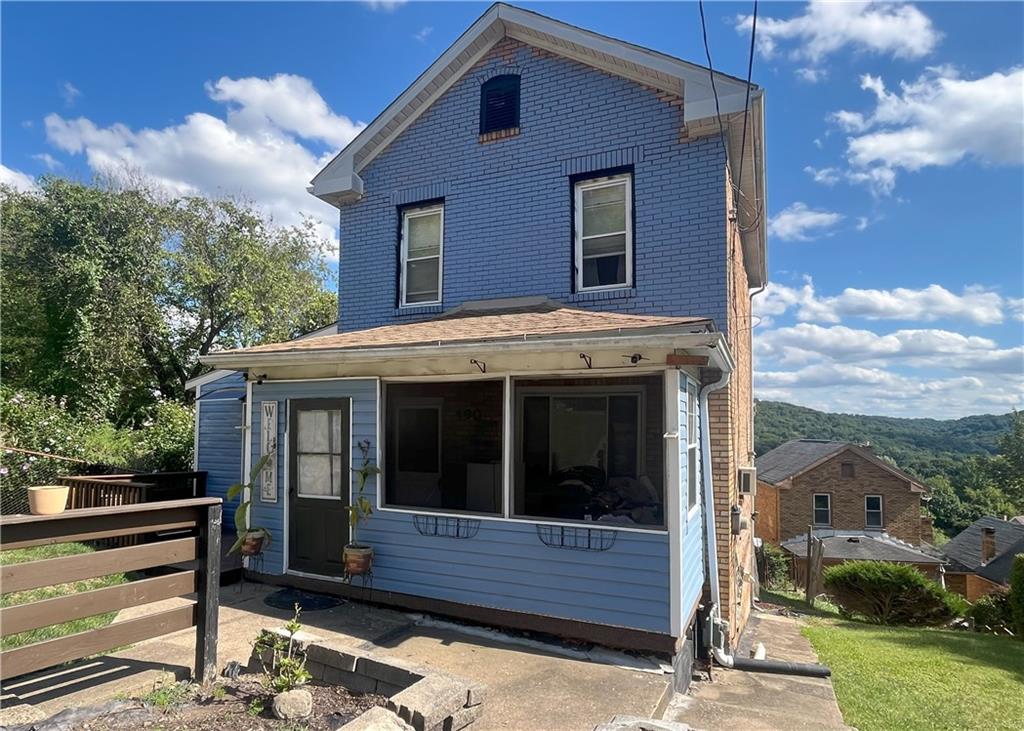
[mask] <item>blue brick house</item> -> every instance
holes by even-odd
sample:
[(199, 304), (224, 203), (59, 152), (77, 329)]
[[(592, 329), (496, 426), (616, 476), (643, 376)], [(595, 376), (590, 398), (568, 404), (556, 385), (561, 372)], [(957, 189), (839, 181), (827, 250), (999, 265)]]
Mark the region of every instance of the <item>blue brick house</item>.
[(506, 5), (495, 4), (312, 181), (309, 192), (339, 208), (339, 323), (316, 337), (211, 354), (203, 361), (217, 369), (197, 380), (197, 468), (208, 470), (214, 495), (268, 453), (274, 455), (253, 489), (252, 522), (270, 528), (275, 538), (250, 570), (266, 581), (347, 593), (341, 553), (350, 536), (346, 507), (358, 494), (356, 470), (366, 463), (380, 468), (364, 485), (374, 513), (359, 527), (358, 541), (374, 548), (372, 590), (377, 601), (505, 626), (547, 631), (616, 645), (677, 652), (684, 647), (703, 597), (719, 644), (727, 646), (741, 629), (749, 600), (751, 495), (743, 493), (738, 475), (751, 464), (750, 293), (765, 284), (763, 97), (758, 87), (715, 73), (718, 115), (708, 69)]

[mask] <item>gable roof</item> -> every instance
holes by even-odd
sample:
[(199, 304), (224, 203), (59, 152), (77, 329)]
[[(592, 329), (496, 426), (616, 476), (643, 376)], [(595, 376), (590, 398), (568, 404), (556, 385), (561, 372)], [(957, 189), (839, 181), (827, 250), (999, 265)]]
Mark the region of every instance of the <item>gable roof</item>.
[(927, 492), (926, 487), (914, 477), (881, 459), (868, 449), (846, 442), (811, 439), (797, 439), (786, 442), (765, 454), (757, 457), (755, 461), (758, 480), (769, 484), (787, 487), (792, 479), (844, 452), (851, 452), (894, 475), (898, 478), (907, 481), (912, 492)]
[[(943, 559), (924, 552), (907, 543), (884, 533), (870, 533), (850, 531), (815, 531), (814, 535), (822, 540), (825, 559), (886, 561), (903, 563), (932, 564), (942, 564)], [(780, 544), (783, 549), (796, 556), (806, 556), (807, 537), (804, 533)]]
[[(972, 572), (994, 581), (1006, 583), (1013, 556), (1019, 552), (1024, 552), (1024, 525), (989, 516), (978, 519), (949, 541), (943, 548), (944, 555), (952, 562), (955, 570)], [(995, 531), (996, 557), (986, 564), (981, 563), (981, 542), (982, 530), (989, 527)]]
[[(476, 21), (401, 94), (312, 179), (308, 192), (337, 207), (361, 198), (365, 187), (360, 172), (502, 39), (510, 38), (683, 98), (683, 123), (716, 116), (716, 107), (723, 117), (746, 110), (748, 84), (744, 80), (715, 71), (713, 88), (709, 69), (662, 53), (593, 32), (530, 11), (496, 2)], [(754, 144), (748, 145), (744, 160), (729, 162), (733, 166), (747, 166), (754, 174), (742, 176), (744, 199), (760, 202), (763, 210), (765, 197), (763, 115), (763, 92), (756, 84), (750, 84), (750, 122)], [(758, 217), (759, 224), (742, 237), (750, 287), (761, 286), (766, 280), (765, 258), (766, 226)]]

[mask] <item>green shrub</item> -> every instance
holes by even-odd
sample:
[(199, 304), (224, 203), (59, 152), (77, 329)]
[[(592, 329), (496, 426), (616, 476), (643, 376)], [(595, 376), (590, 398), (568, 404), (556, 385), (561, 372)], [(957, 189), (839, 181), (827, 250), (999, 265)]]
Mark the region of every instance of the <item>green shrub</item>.
[(791, 584), (789, 576), (790, 562), (787, 553), (779, 547), (765, 541), (757, 553), (757, 559), (760, 583), (764, 587), (769, 589), (788, 588)]
[(1013, 623), (1011, 612), (1011, 607), (1008, 594), (1001, 592), (997, 592), (982, 597), (968, 608), (967, 615), (973, 619), (977, 628), (981, 629), (988, 628), (998, 630), (1004, 627), (1012, 629)]
[(136, 457), (132, 464), (140, 471), (186, 471), (192, 469), (193, 447), (194, 412), (192, 408), (173, 401), (164, 401), (157, 404), (151, 416), (135, 434), (138, 440)]
[(1010, 592), (1008, 600), (1014, 631), (1017, 637), (1024, 640), (1024, 554), (1017, 554), (1014, 559), (1010, 579)]
[(831, 598), (846, 612), (863, 617), (869, 621), (890, 625), (941, 625), (962, 614), (966, 608), (966, 602), (958, 596), (944, 589), (912, 566), (885, 562), (865, 561), (850, 561), (824, 570), (824, 585)]

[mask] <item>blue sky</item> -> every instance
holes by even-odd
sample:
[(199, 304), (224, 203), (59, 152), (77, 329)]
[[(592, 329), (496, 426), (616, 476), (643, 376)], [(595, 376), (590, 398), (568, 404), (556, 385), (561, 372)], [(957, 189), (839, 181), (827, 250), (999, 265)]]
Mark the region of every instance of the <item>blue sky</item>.
[[(1024, 181), (1024, 5), (1017, 3), (820, 4), (761, 3), (753, 80), (766, 88), (770, 288), (757, 298), (757, 395), (829, 410), (945, 418), (974, 413), (1001, 413), (1020, 405), (1023, 391)], [(332, 211), (305, 193), (304, 185), (319, 166), (370, 121), (489, 6), (481, 2), (72, 4), (3, 2), (0, 155), (2, 180), (25, 188), (45, 172), (86, 179), (103, 168), (131, 166), (175, 190), (249, 195), (286, 224), (309, 212), (331, 233)], [(696, 3), (578, 3), (527, 3), (523, 6), (571, 23), (704, 64)], [(708, 34), (716, 68), (743, 77), (747, 63), (750, 3), (708, 3)]]

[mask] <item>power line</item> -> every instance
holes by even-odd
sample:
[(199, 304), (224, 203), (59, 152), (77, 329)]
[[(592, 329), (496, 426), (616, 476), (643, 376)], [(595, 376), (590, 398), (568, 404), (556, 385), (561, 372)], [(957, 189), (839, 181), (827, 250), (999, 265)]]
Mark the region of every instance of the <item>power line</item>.
[(748, 115), (750, 103), (750, 94), (752, 74), (752, 69), (755, 51), (755, 46), (756, 30), (758, 10), (758, 0), (754, 0), (753, 6), (752, 25), (750, 44), (746, 90), (743, 121), (741, 143), (740, 165), (738, 175), (737, 188), (741, 188), (743, 177)]
[(706, 28), (703, 0), (699, 0), (699, 8), (703, 39), (708, 65), (709, 76), (715, 102), (716, 114), (721, 137), (724, 145), (726, 144), (724, 129), (720, 111), (719, 96), (718, 96), (713, 65)]

